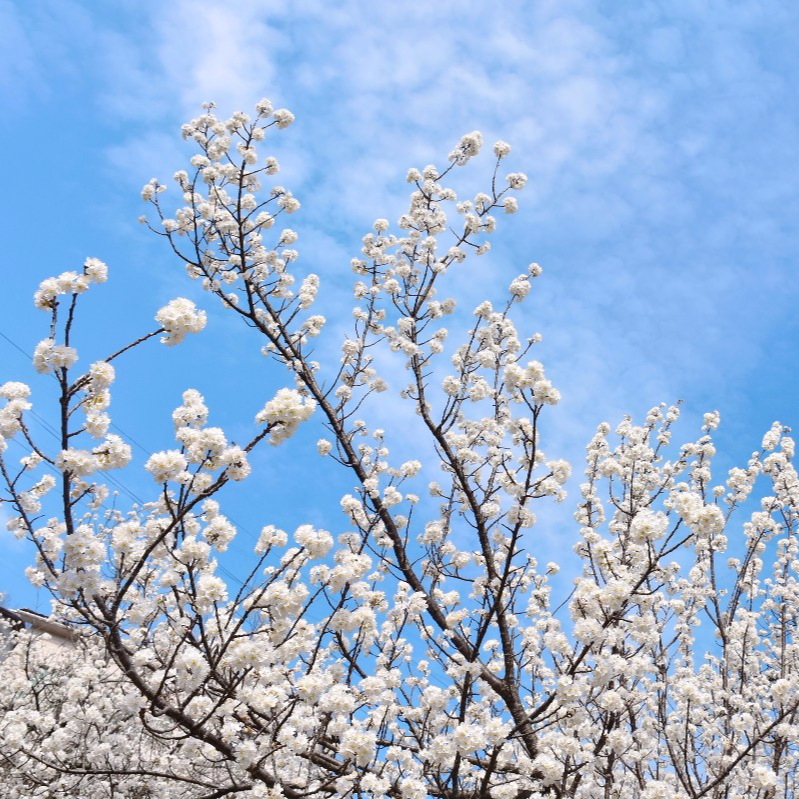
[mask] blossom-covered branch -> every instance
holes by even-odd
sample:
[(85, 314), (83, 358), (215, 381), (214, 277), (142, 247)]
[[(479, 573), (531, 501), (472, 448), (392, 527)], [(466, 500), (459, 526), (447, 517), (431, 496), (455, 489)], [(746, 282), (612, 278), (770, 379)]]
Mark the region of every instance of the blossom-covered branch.
[[(124, 685), (125, 720), (143, 740), (139, 770), (90, 759), (69, 765), (22, 746), (31, 693), (6, 697), (14, 723), (0, 732), (0, 750), (15, 781), (52, 770), (130, 794), (146, 770), (164, 796), (239, 796), (535, 799), (539, 797), (662, 799), (796, 796), (799, 686), (795, 637), (799, 612), (797, 521), (799, 490), (790, 431), (775, 424), (747, 464), (722, 479), (713, 476), (715, 413), (707, 414), (698, 438), (678, 447), (671, 442), (680, 409), (657, 405), (639, 425), (627, 418), (614, 431), (604, 422), (590, 442), (573, 529), (580, 570), (565, 591), (557, 563), (542, 557), (540, 509), (565, 500), (572, 467), (542, 450), (542, 431), (560, 396), (533, 352), (540, 336), (519, 334), (514, 318), (542, 270), (535, 262), (468, 314), (458, 310), (458, 292), (472, 260), (489, 252), (499, 213), (515, 213), (526, 176), (503, 169), (511, 146), (498, 141), (488, 188), (462, 200), (455, 191), (458, 170), (478, 156), (484, 142), (477, 131), (462, 137), (445, 166), (409, 170), (410, 203), (395, 225), (379, 217), (350, 265), (355, 274), (353, 324), (331, 359), (325, 316), (314, 312), (323, 277), (301, 270), (295, 231), (278, 223), (301, 207), (289, 189), (269, 183), (280, 170), (276, 157), (259, 153), (262, 143), (294, 119), (264, 100), (249, 114), (218, 117), (212, 104), (182, 129), (197, 151), (175, 178), (182, 200), (174, 212), (165, 211), (167, 185), (153, 179), (143, 190), (155, 230), (204, 290), (242, 322), (242, 333), (289, 382), (253, 409), (252, 433), (242, 447), (213, 425), (200, 392), (188, 388), (173, 415), (176, 439), (143, 464), (155, 483), (150, 500), (124, 508), (109, 504), (103, 471), (130, 467), (131, 450), (122, 437), (108, 434), (110, 390), (125, 344), (74, 378), (78, 354), (71, 337), (79, 294), (107, 276), (99, 261), (42, 283), (35, 302), (51, 314), (49, 336), (37, 347), (34, 366), (59, 380), (60, 450), (52, 453), (33, 439), (26, 424), (31, 391), (19, 381), (0, 386), (0, 461), (13, 532), (34, 542), (38, 553), (30, 578), (53, 591), (62, 619), (79, 627), (114, 666), (91, 679)], [(314, 450), (352, 481), (324, 530), (305, 522), (289, 535), (263, 507), (264, 524), (242, 585), (233, 588), (218, 564), (238, 532), (217, 495), (224, 484), (249, 478), (249, 454), (267, 439), (270, 460), (303, 424), (325, 426)], [(205, 313), (181, 297), (156, 313), (159, 329), (135, 340), (138, 347), (158, 334), (168, 346), (205, 327)], [(83, 752), (93, 740), (80, 725), (67, 732), (30, 720), (48, 753), (66, 735), (72, 751)], [(394, 430), (377, 423), (386, 396), (408, 408)], [(11, 461), (4, 442), (16, 437), (31, 449), (19, 466)], [(114, 702), (98, 687), (96, 702)], [(412, 441), (418, 456), (401, 455)]]

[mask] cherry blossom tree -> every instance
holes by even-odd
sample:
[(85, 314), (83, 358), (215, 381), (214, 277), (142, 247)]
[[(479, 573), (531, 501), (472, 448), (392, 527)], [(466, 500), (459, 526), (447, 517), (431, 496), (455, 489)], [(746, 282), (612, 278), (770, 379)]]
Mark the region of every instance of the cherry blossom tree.
[[(799, 778), (799, 687), (796, 632), (799, 613), (799, 488), (788, 430), (775, 423), (747, 464), (719, 480), (712, 474), (717, 413), (708, 413), (695, 441), (671, 443), (679, 408), (655, 406), (640, 423), (600, 424), (587, 449), (585, 474), (574, 514), (574, 550), (582, 565), (565, 600), (554, 596), (555, 562), (543, 562), (536, 510), (564, 497), (571, 466), (541, 451), (541, 432), (560, 397), (512, 319), (542, 270), (536, 263), (475, 309), (465, 335), (450, 344), (445, 316), (458, 328), (456, 277), (489, 248), (498, 213), (514, 213), (526, 177), (503, 169), (511, 147), (498, 141), (491, 184), (469, 200), (459, 200), (449, 180), (482, 149), (480, 133), (464, 135), (444, 168), (410, 169), (411, 204), (395, 225), (378, 218), (353, 263), (356, 306), (335, 369), (313, 360), (324, 341), (326, 319), (313, 308), (321, 280), (299, 266), (295, 232), (281, 223), (301, 205), (288, 189), (271, 183), (279, 162), (258, 152), (267, 136), (290, 125), (293, 115), (263, 100), (253, 114), (219, 118), (211, 104), (182, 130), (198, 151), (176, 176), (180, 208), (156, 179), (143, 188), (151, 227), (201, 286), (228, 310), (285, 383), (254, 416), (249, 440), (239, 446), (213, 425), (201, 393), (189, 388), (173, 414), (176, 442), (145, 462), (154, 484), (150, 501), (122, 509), (103, 479), (105, 471), (135, 468), (125, 437), (109, 432), (110, 388), (125, 352), (154, 338), (173, 346), (205, 325), (205, 314), (186, 298), (175, 299), (155, 315), (159, 327), (80, 370), (73, 334), (85, 293), (107, 280), (107, 267), (96, 259), (42, 283), (34, 302), (50, 319), (50, 335), (35, 348), (34, 367), (58, 380), (59, 451), (35, 440), (25, 418), (31, 407), (29, 386), (12, 381), (0, 386), (0, 459), (11, 530), (34, 543), (38, 554), (29, 579), (53, 592), (59, 617), (85, 633), (84, 649), (38, 697), (29, 669), (2, 686), (7, 720), (0, 728), (0, 744), (10, 795), (155, 796), (221, 797), (564, 798), (668, 799), (796, 797)], [(269, 521), (269, 508), (243, 586), (225, 580), (218, 561), (238, 532), (216, 496), (227, 483), (248, 478), (253, 450), (282, 443), (312, 417), (327, 428), (315, 449), (353, 482), (324, 530), (307, 523), (288, 534)], [(392, 457), (410, 431), (382, 429), (373, 420), (388, 391), (410, 407), (427, 462)], [(10, 460), (5, 442), (15, 437), (31, 450), (21, 463)], [(41, 775), (59, 772), (60, 794)]]

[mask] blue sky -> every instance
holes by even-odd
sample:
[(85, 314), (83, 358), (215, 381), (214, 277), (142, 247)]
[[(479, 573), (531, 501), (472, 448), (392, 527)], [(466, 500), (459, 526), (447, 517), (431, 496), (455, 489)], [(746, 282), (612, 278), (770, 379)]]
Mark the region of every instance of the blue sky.
[[(283, 181), (304, 204), (291, 223), (299, 232), (300, 264), (322, 276), (321, 304), (331, 319), (347, 314), (348, 265), (375, 217), (397, 218), (405, 205), (407, 167), (442, 162), (461, 134), (479, 128), (488, 142), (502, 137), (514, 146), (510, 164), (530, 176), (517, 216), (503, 220), (492, 250), (463, 288), (468, 309), (536, 260), (545, 270), (525, 308), (521, 329), (545, 336), (537, 353), (565, 399), (548, 419), (548, 454), (568, 457), (580, 471), (582, 448), (600, 421), (642, 414), (659, 401), (686, 400), (679, 438), (695, 436), (705, 410), (721, 410), (720, 460), (728, 466), (746, 459), (774, 419), (797, 426), (799, 151), (799, 4), (745, 0), (504, 2), (489, 12), (485, 3), (345, 0), (114, 2), (0, 0), (0, 123), (7, 185), (0, 332), (28, 353), (46, 333), (46, 319), (29, 301), (40, 280), (98, 256), (111, 267), (110, 281), (85, 302), (85, 363), (154, 326), (153, 313), (175, 295), (193, 296), (209, 310), (209, 328), (182, 348), (142, 350), (122, 366), (111, 410), (119, 426), (141, 446), (136, 456), (172, 445), (170, 413), (186, 387), (200, 388), (211, 405), (212, 420), (243, 440), (252, 417), (280, 383), (257, 353), (259, 345), (186, 282), (173, 257), (138, 224), (141, 185), (152, 177), (167, 178), (189, 158), (178, 128), (211, 98), (225, 115), (267, 96), (296, 113), (297, 123), (273, 141)], [(267, 521), (290, 528), (306, 519), (339, 530), (338, 498), (349, 482), (303, 465), (308, 444), (320, 431), (309, 429), (307, 437), (258, 457), (258, 474), (230, 496), (229, 514), (253, 534)], [(0, 585), (13, 605), (43, 605), (20, 576), (30, 552), (2, 531)], [(31, 379), (46, 419), (47, 381), (32, 378), (28, 359), (0, 337), (0, 379)], [(569, 506), (562, 506), (541, 533), (543, 548), (570, 545), (576, 533)], [(123, 478), (128, 491), (143, 497), (152, 484), (135, 470)], [(489, 157), (461, 177), (474, 193), (489, 166)]]

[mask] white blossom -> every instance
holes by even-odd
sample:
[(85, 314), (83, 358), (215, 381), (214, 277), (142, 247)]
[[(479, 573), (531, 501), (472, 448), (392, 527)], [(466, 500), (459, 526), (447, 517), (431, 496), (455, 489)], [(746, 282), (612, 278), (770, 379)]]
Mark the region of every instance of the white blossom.
[(199, 333), (206, 325), (206, 315), (204, 311), (198, 311), (193, 301), (183, 298), (176, 298), (160, 309), (155, 318), (168, 334), (160, 339), (164, 344), (173, 345), (180, 343), (188, 333)]
[(270, 440), (273, 444), (278, 444), (293, 435), (300, 423), (310, 418), (316, 406), (316, 401), (308, 397), (303, 397), (297, 390), (284, 388), (279, 390), (273, 399), (266, 403), (264, 407), (256, 416), (256, 422), (274, 425)]

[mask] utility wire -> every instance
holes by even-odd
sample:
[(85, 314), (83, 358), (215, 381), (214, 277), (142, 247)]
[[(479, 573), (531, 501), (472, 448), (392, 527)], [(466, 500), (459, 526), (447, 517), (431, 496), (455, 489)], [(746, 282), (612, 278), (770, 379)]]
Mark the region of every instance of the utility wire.
[(32, 356), (23, 349), (1, 331), (0, 332), (0, 336), (8, 342), (12, 346), (29, 359), (32, 360)]

